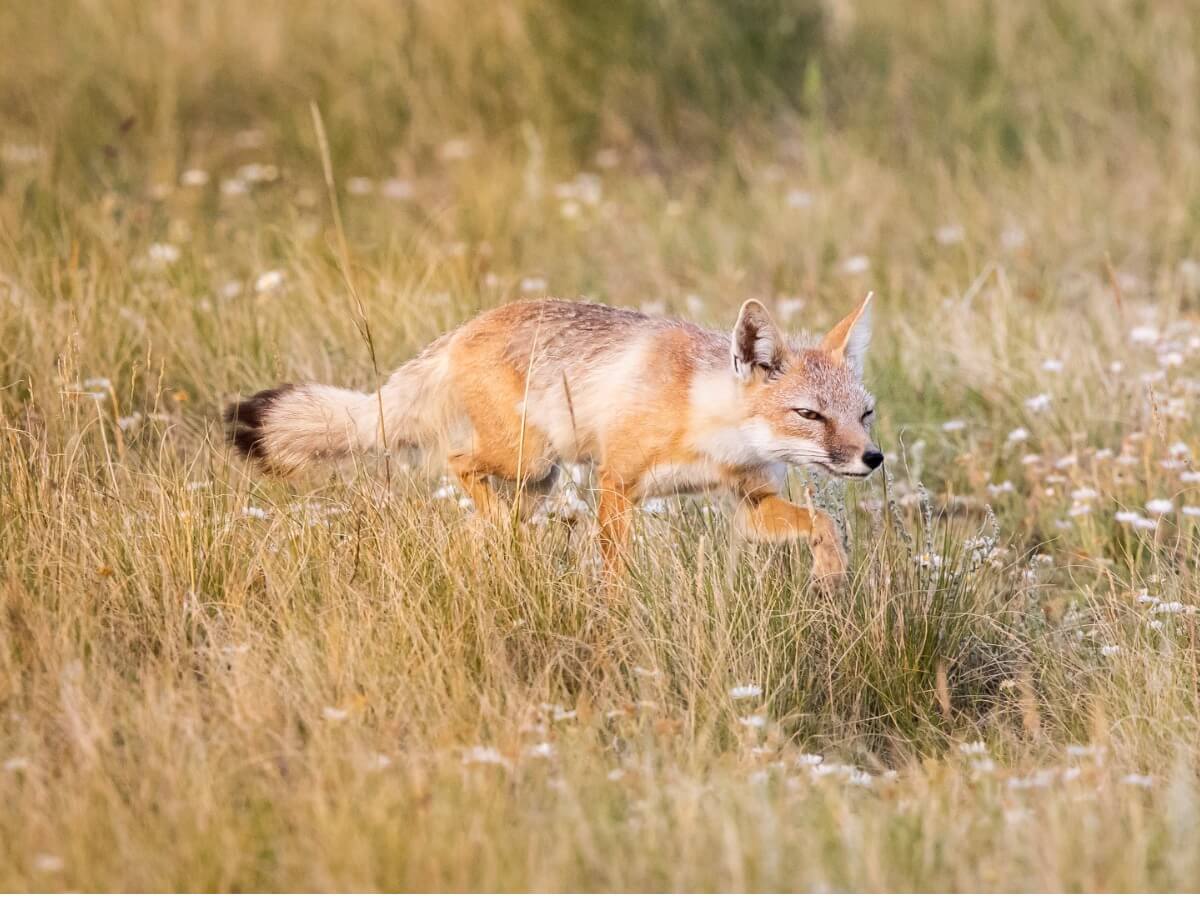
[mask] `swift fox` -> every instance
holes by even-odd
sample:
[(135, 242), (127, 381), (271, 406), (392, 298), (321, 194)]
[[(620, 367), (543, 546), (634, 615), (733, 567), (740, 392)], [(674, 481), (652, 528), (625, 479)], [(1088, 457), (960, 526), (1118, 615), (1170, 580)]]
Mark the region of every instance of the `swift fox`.
[(835, 581), (845, 577), (846, 560), (835, 522), (826, 514), (781, 498), (787, 465), (816, 466), (841, 477), (867, 477), (884, 459), (870, 436), (875, 401), (862, 384), (863, 361), (870, 335), (870, 294), (815, 346), (804, 346), (785, 337), (760, 301), (744, 302), (731, 335), (687, 323), (593, 303), (550, 299), (516, 302), (487, 311), (441, 337), (393, 373), (377, 394), (315, 384), (282, 385), (229, 405), (225, 417), (234, 446), (269, 471), (286, 475), (308, 462), (337, 459), (358, 450), (410, 447), (441, 451), (481, 514), (499, 514), (506, 501), (496, 488), (505, 483), (534, 496), (552, 488), (560, 462), (592, 463), (596, 470), (601, 551), (610, 568), (619, 567), (633, 504), (643, 498), (724, 488), (737, 498), (736, 527), (751, 537), (775, 541), (807, 536), (814, 555), (814, 576)]

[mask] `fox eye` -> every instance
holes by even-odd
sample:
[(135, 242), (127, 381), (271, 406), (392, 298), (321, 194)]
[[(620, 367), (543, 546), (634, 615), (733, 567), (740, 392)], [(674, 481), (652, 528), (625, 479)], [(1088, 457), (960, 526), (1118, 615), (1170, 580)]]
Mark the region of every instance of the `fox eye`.
[(805, 419), (813, 421), (821, 421), (825, 418), (820, 414), (813, 410), (805, 408), (798, 408), (794, 410), (798, 415)]
[(870, 409), (863, 414), (862, 419), (864, 423), (873, 418), (875, 411), (874, 409)]

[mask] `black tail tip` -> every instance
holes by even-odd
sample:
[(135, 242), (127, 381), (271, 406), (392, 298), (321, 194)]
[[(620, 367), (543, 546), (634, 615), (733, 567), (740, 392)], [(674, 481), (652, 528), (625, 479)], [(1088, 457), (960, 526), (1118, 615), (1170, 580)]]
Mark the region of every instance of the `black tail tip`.
[(227, 406), (224, 415), (229, 440), (245, 458), (262, 462), (266, 461), (266, 448), (264, 440), (265, 416), (278, 399), (295, 389), (292, 384), (284, 384), (277, 387), (261, 391), (247, 398), (237, 400)]

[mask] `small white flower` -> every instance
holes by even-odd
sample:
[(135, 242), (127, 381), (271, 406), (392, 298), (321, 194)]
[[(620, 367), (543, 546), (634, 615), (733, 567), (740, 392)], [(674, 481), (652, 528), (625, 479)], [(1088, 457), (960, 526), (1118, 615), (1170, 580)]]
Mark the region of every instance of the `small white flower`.
[(1026, 466), (1030, 466), (1038, 464), (1041, 460), (1041, 455), (1032, 453), (1024, 455), (1021, 459), (1021, 463)]
[(1019, 443), (1023, 442), (1029, 438), (1030, 432), (1025, 427), (1019, 427), (1010, 431), (1006, 439), (1008, 443)]
[(117, 422), (118, 427), (123, 431), (127, 431), (137, 426), (142, 421), (143, 417), (142, 412), (135, 412), (128, 416), (118, 417)]
[(163, 242), (151, 244), (147, 251), (148, 259), (155, 265), (161, 267), (166, 267), (178, 261), (180, 257), (181, 253), (178, 247), (172, 244)]
[(1100, 654), (1106, 657), (1110, 657), (1118, 655), (1121, 651), (1121, 647), (1116, 645), (1106, 645), (1101, 647), (1100, 648)]
[(820, 765), (823, 761), (824, 757), (820, 754), (802, 753), (797, 759), (797, 764), (810, 767)]
[(962, 420), (950, 420), (943, 423), (941, 427), (943, 432), (955, 432), (964, 430), (966, 427), (966, 422)]
[(1183, 612), (1186, 608), (1184, 604), (1178, 601), (1171, 601), (1167, 602), (1162, 602), (1155, 604), (1152, 610), (1153, 613), (1171, 614)]
[(1185, 442), (1181, 441), (1177, 441), (1171, 445), (1168, 449), (1169, 454), (1173, 457), (1180, 458), (1188, 457), (1191, 453), (1189, 445)]
[(322, 714), (325, 719), (331, 721), (342, 721), (348, 718), (350, 712), (340, 708), (327, 706), (322, 709)]
[(986, 744), (980, 740), (975, 742), (960, 743), (958, 749), (961, 754), (968, 756), (982, 756), (987, 754), (988, 750)]
[(1200, 517), (1200, 506), (1186, 505), (1181, 508), (1181, 515), (1187, 517)]
[(282, 287), (285, 281), (285, 276), (283, 272), (279, 270), (270, 270), (259, 275), (255, 282), (255, 290), (260, 293), (268, 293), (273, 292)]
[(1041, 393), (1027, 399), (1024, 404), (1026, 408), (1032, 412), (1043, 412), (1049, 409), (1051, 405), (1052, 399), (1050, 395), (1045, 393)]
[(249, 518), (264, 519), (269, 518), (269, 513), (265, 510), (256, 506), (247, 506), (242, 509), (242, 516)]
[(64, 862), (61, 857), (52, 854), (40, 853), (34, 856), (33, 861), (33, 865), (36, 870), (47, 873), (53, 873), (62, 871), (65, 866)]
[(763, 689), (760, 685), (754, 684), (747, 684), (734, 687), (730, 689), (729, 695), (732, 699), (737, 700), (748, 699), (760, 697), (763, 693)]
[(382, 184), (382, 193), (384, 197), (393, 200), (401, 200), (410, 198), (413, 194), (413, 187), (410, 181), (398, 178), (389, 178)]
[(861, 254), (852, 256), (844, 260), (841, 265), (842, 271), (846, 274), (863, 274), (870, 270), (871, 263), (869, 257)]
[(1159, 330), (1153, 326), (1139, 326), (1132, 329), (1129, 336), (1131, 341), (1138, 344), (1155, 344), (1159, 339)]
[(1153, 786), (1154, 780), (1152, 776), (1138, 773), (1131, 773), (1121, 777), (1121, 783), (1127, 785), (1145, 788), (1149, 788)]
[(1188, 483), (1200, 483), (1200, 471), (1189, 471), (1181, 473), (1180, 477), (1181, 482)]
[(554, 757), (555, 753), (555, 747), (549, 742), (541, 742), (526, 749), (525, 756), (532, 758), (549, 759)]
[(1042, 365), (1042, 370), (1051, 373), (1061, 373), (1064, 369), (1064, 364), (1061, 360), (1055, 359), (1046, 359)]
[(510, 766), (509, 762), (496, 748), (485, 746), (475, 746), (464, 752), (462, 759), (463, 765), (494, 765), (506, 768)]
[(813, 200), (813, 195), (808, 191), (797, 189), (791, 189), (786, 196), (785, 201), (788, 206), (794, 209), (808, 208), (812, 206)]
[(1079, 502), (1096, 499), (1099, 496), (1097, 491), (1088, 487), (1082, 487), (1072, 491), (1071, 495), (1072, 499)]
[(995, 496), (1014, 492), (1014, 485), (1010, 480), (1006, 480), (998, 484), (988, 484), (987, 489), (990, 495)]
[(392, 763), (392, 759), (387, 755), (382, 753), (377, 753), (368, 757), (363, 766), (369, 771), (382, 771), (390, 767)]
[(545, 278), (538, 277), (526, 277), (521, 280), (520, 285), (520, 292), (528, 294), (541, 294), (546, 292), (548, 284)]
[(472, 154), (472, 148), (470, 144), (466, 139), (460, 138), (456, 138), (447, 141), (442, 145), (439, 151), (439, 157), (444, 161), (457, 161), (469, 158)]
[(1154, 515), (1159, 516), (1171, 513), (1174, 509), (1174, 504), (1172, 500), (1159, 498), (1150, 500), (1146, 504), (1147, 511)]
[(1001, 235), (1001, 241), (1003, 246), (1007, 249), (1011, 250), (1016, 249), (1024, 245), (1026, 241), (1026, 232), (1018, 226), (1010, 226), (1005, 228)]
[(742, 725), (749, 728), (763, 728), (767, 723), (766, 717), (760, 714), (754, 714), (748, 716), (740, 717), (737, 721)]
[(1089, 515), (1092, 511), (1092, 507), (1088, 504), (1084, 503), (1074, 503), (1068, 512), (1069, 517), (1077, 518)]
[(209, 173), (201, 169), (191, 168), (186, 170), (181, 174), (180, 181), (181, 185), (187, 187), (202, 187), (208, 184), (210, 179)]
[(935, 233), (935, 238), (939, 244), (946, 245), (952, 245), (960, 243), (964, 240), (965, 234), (963, 227), (957, 224), (947, 224), (938, 228)]
[(220, 187), (221, 193), (226, 196), (239, 196), (244, 195), (248, 192), (249, 188), (248, 184), (243, 180), (239, 178), (228, 178), (222, 180)]
[(240, 295), (243, 291), (244, 287), (241, 281), (234, 279), (230, 279), (223, 284), (220, 289), (221, 296), (226, 299), (232, 299)]
[(1157, 522), (1153, 519), (1138, 516), (1132, 523), (1133, 530), (1148, 531), (1156, 530)]
[(616, 782), (622, 780), (626, 774), (625, 770), (620, 768), (611, 769), (607, 774), (607, 779), (611, 782)]
[(778, 300), (775, 305), (778, 313), (783, 320), (788, 321), (792, 319), (802, 311), (807, 302), (801, 297), (786, 297)]
[(349, 194), (359, 196), (369, 195), (374, 192), (375, 186), (374, 181), (370, 178), (359, 176), (351, 177), (346, 180), (346, 189)]

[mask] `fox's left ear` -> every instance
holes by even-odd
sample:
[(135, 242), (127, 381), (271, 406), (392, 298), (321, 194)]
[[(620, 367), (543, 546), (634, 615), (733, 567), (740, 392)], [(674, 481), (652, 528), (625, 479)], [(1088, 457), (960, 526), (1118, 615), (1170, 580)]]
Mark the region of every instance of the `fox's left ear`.
[(847, 316), (825, 335), (820, 346), (838, 362), (843, 362), (850, 367), (857, 377), (862, 378), (866, 352), (871, 338), (871, 302), (874, 292), (870, 292), (852, 313)]

